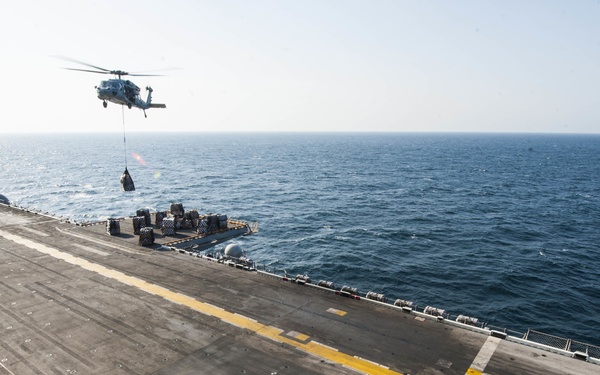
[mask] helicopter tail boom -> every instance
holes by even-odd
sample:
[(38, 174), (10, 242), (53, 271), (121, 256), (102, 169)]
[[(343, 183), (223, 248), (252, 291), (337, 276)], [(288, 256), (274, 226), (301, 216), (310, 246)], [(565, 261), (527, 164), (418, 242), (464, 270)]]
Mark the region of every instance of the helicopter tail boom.
[(152, 103), (152, 95), (153, 89), (149, 86), (147, 86), (146, 89), (148, 92), (147, 101), (146, 99), (145, 106), (147, 108), (166, 108), (166, 105), (164, 104), (156, 103)]

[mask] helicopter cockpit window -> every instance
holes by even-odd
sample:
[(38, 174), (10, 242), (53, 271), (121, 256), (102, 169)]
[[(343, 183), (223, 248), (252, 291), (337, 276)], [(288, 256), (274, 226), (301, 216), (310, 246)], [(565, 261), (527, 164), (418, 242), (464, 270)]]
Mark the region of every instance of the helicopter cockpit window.
[(101, 81), (100, 86), (98, 86), (102, 89), (119, 89), (119, 85), (117, 82), (111, 81)]

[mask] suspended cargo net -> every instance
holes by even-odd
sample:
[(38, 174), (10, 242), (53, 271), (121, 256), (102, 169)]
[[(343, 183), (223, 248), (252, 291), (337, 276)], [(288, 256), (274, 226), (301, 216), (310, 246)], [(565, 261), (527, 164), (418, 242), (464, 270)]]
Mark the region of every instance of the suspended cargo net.
[(128, 171), (127, 166), (120, 179), (121, 186), (123, 191), (134, 191), (135, 189), (134, 183), (131, 176)]

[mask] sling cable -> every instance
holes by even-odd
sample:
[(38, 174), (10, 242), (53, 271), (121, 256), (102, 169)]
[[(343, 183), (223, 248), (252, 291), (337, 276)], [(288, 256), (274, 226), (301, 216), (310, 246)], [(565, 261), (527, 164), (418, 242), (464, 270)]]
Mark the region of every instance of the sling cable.
[(125, 169), (120, 179), (121, 186), (123, 191), (135, 191), (135, 186), (132, 178), (128, 171), (127, 166), (127, 150), (126, 146), (125, 125), (124, 111), (124, 107), (122, 104), (122, 115), (123, 131), (124, 151), (125, 165)]

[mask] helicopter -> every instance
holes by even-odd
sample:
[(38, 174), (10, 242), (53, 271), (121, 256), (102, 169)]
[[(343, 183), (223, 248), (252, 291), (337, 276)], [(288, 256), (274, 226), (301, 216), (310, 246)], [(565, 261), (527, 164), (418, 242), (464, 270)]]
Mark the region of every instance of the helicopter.
[(88, 69), (66, 68), (63, 69), (101, 74), (110, 74), (116, 77), (111, 79), (101, 81), (99, 85), (95, 86), (98, 98), (103, 101), (103, 107), (107, 109), (108, 101), (118, 104), (127, 106), (130, 110), (133, 106), (140, 109), (144, 112), (144, 116), (147, 117), (145, 110), (151, 108), (166, 108), (166, 105), (161, 103), (152, 103), (152, 95), (153, 89), (149, 86), (145, 87), (148, 93), (146, 101), (143, 100), (140, 95), (140, 88), (129, 80), (122, 79), (123, 76), (161, 76), (153, 74), (144, 74), (130, 73), (120, 70), (110, 70), (68, 58), (62, 57), (57, 57), (59, 58), (96, 69), (94, 70)]

